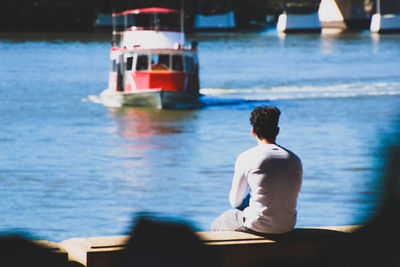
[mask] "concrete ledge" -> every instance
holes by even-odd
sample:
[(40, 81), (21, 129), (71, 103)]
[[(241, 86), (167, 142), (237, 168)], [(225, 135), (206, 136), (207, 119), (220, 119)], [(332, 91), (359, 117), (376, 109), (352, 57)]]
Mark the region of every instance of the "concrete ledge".
[(348, 236), (348, 234), (359, 228), (361, 226), (336, 226), (332, 227), (304, 228), (295, 229), (291, 234), (280, 236), (276, 235), (266, 238), (250, 234), (234, 232), (206, 232), (198, 233), (206, 245), (213, 246), (217, 251), (223, 266), (236, 267), (249, 266), (256, 265), (261, 262), (272, 262), (277, 261), (281, 262), (283, 258), (290, 262), (305, 261), (310, 260), (323, 250), (333, 242)]
[[(239, 267), (259, 262), (272, 261), (278, 258), (282, 258), (290, 260), (305, 260), (310, 259), (327, 246), (333, 241), (340, 239), (359, 228), (361, 226), (333, 226), (335, 227), (300, 228), (287, 235), (281, 236), (274, 235), (267, 238), (256, 235), (245, 233), (232, 231), (212, 232), (196, 232), (197, 236), (208, 246), (215, 250), (220, 259), (223, 266), (235, 267)], [(75, 238), (63, 241), (59, 243), (61, 249), (66, 250), (70, 261), (76, 261), (87, 267), (111, 267), (113, 262), (120, 256), (129, 239), (129, 236), (113, 236), (109, 237)]]
[(68, 257), (68, 255), (67, 251), (62, 248), (58, 243), (44, 240), (37, 240), (32, 242), (52, 252), (57, 254), (61, 257), (65, 258), (65, 261)]
[(110, 266), (114, 256), (119, 255), (120, 251), (124, 248), (126, 244), (129, 239), (129, 236), (109, 236), (107, 237), (77, 238), (70, 239), (60, 242), (59, 245), (68, 252), (68, 257), (70, 261), (75, 261), (80, 263), (85, 266), (94, 266), (99, 267), (106, 266)]

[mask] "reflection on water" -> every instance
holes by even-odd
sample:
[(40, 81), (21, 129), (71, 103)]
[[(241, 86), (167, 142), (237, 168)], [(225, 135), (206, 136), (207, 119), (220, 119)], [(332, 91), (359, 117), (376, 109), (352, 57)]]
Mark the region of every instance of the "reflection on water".
[(147, 176), (152, 175), (153, 170), (159, 168), (157, 165), (158, 160), (154, 159), (154, 153), (161, 154), (154, 151), (168, 150), (169, 147), (167, 143), (159, 142), (160, 137), (165, 135), (182, 134), (182, 125), (180, 125), (185, 118), (190, 117), (190, 112), (182, 111), (163, 111), (151, 108), (140, 108), (124, 107), (122, 108), (109, 108), (109, 115), (116, 127), (115, 131), (123, 140), (117, 149), (113, 150), (113, 154), (125, 157), (120, 163), (130, 172), (135, 173), (135, 177), (139, 174)]
[(128, 140), (134, 140), (146, 138), (156, 135), (161, 135), (181, 133), (183, 129), (180, 129), (173, 123), (179, 121), (187, 116), (187, 112), (177, 111), (163, 111), (151, 108), (135, 108), (125, 107), (127, 108), (110, 109), (110, 114), (118, 124), (118, 132)]
[(375, 54), (379, 53), (380, 36), (379, 34), (371, 34), (371, 38), (373, 46), (373, 53)]

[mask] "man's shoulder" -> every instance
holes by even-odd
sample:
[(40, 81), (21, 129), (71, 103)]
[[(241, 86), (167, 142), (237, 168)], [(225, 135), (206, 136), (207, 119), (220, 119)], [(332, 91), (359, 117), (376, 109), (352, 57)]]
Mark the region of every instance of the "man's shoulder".
[(289, 163), (290, 161), (293, 167), (296, 166), (296, 169), (298, 169), (302, 170), (302, 162), (300, 158), (300, 157), (290, 150), (280, 146), (281, 149), (284, 150), (287, 155), (288, 156), (286, 157)]
[(257, 153), (257, 152), (259, 148), (259, 146), (254, 146), (246, 150), (239, 154), (239, 157), (245, 157), (252, 154)]
[(263, 157), (267, 156), (268, 157), (272, 157), (276, 156), (281, 158), (283, 154), (287, 155), (287, 157), (296, 159), (300, 161), (300, 157), (290, 150), (280, 145), (274, 144), (269, 144), (267, 145), (257, 145), (250, 148), (240, 153), (237, 158), (239, 160), (244, 160), (249, 158), (253, 158), (258, 156)]
[(290, 157), (297, 158), (299, 161), (300, 159), (301, 158), (292, 151), (282, 146), (278, 145), (279, 149), (280, 148), (290, 155)]
[(240, 153), (237, 158), (237, 161), (244, 161), (250, 159), (248, 158), (253, 158), (255, 153), (256, 153), (257, 149), (257, 146), (253, 146), (255, 147), (252, 147)]

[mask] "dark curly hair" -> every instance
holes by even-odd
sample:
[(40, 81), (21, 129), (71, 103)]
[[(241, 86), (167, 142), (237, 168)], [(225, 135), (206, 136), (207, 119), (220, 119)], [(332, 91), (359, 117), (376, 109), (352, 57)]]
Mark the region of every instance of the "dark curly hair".
[(250, 122), (258, 138), (265, 139), (270, 142), (275, 142), (276, 137), (279, 131), (278, 122), (279, 124), (279, 119), (281, 112), (277, 107), (269, 106), (261, 106), (254, 109), (251, 113), (250, 118)]

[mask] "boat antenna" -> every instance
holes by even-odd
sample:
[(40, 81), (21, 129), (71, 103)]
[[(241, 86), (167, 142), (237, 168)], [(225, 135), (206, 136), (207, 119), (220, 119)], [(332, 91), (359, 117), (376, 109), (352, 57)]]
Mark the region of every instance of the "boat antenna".
[(112, 31), (112, 44), (114, 47), (117, 43), (117, 39), (116, 34), (117, 36), (116, 25), (116, 18), (115, 11), (113, 8), (112, 13), (112, 24), (113, 22)]
[(380, 0), (376, 0), (376, 13), (380, 14), (381, 13)]
[(181, 41), (181, 45), (184, 46), (184, 0), (181, 0), (181, 12), (180, 16), (181, 24), (180, 22), (181, 26), (180, 24), (181, 30), (181, 36), (180, 34)]
[(283, 3), (283, 13), (285, 13), (286, 15), (287, 11), (287, 0), (284, 0)]

